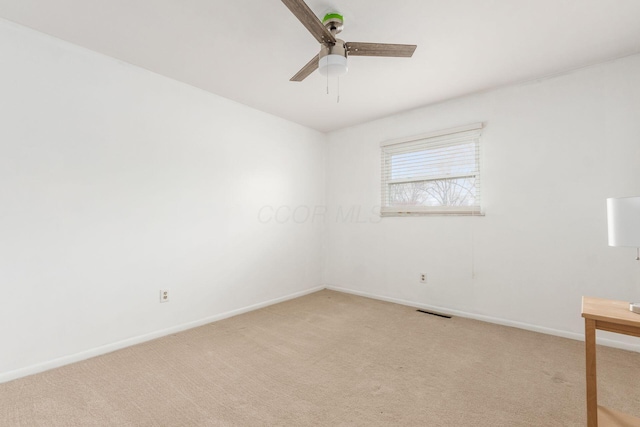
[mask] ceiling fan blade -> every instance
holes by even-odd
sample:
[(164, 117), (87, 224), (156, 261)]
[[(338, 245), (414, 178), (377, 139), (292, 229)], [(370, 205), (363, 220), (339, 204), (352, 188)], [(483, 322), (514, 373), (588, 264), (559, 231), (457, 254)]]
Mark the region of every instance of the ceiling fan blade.
[(307, 77), (314, 71), (318, 68), (319, 64), (319, 54), (312, 59), (297, 73), (289, 80), (299, 82), (303, 80)]
[(348, 56), (369, 56), (392, 57), (411, 57), (413, 54), (417, 46), (415, 45), (393, 44), (374, 43), (346, 42)]
[(281, 0), (315, 38), (322, 44), (329, 44), (333, 45), (337, 42), (335, 38), (316, 16), (303, 0)]

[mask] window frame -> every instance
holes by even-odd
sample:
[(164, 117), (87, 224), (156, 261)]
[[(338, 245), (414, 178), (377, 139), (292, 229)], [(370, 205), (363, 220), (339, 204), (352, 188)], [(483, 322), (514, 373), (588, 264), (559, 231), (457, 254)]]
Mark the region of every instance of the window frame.
[[(481, 162), (481, 135), (485, 124), (480, 122), (467, 125), (437, 131), (401, 139), (387, 141), (380, 143), (381, 151), (381, 206), (380, 217), (407, 216), (446, 215), (484, 216), (482, 201), (481, 178), (482, 171)], [(460, 145), (467, 144), (473, 141), (475, 148), (476, 169), (471, 173), (463, 173), (451, 175), (427, 176), (391, 179), (392, 169), (390, 164), (394, 151), (399, 151), (404, 147), (414, 144), (418, 144), (415, 151), (422, 151), (430, 145), (437, 147), (438, 142), (444, 137), (453, 136), (459, 133), (468, 133), (469, 137), (461, 141)], [(394, 206), (389, 203), (389, 185), (415, 182), (436, 181), (470, 178), (474, 177), (478, 182), (479, 196), (479, 203), (472, 206), (410, 206), (398, 205)]]

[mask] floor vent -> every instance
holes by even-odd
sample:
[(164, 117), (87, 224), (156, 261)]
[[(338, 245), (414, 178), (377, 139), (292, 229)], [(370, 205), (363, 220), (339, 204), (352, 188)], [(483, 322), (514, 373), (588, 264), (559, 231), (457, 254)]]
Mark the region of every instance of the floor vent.
[(438, 313), (426, 311), (424, 310), (419, 309), (416, 311), (427, 314), (444, 318), (450, 319), (452, 317), (450, 316)]

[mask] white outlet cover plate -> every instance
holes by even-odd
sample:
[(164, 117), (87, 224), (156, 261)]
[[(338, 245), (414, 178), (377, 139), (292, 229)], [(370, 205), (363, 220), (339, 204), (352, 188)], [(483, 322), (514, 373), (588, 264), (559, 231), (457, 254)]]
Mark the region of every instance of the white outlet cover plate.
[(160, 302), (162, 303), (169, 302), (169, 290), (165, 289), (161, 290), (160, 291)]

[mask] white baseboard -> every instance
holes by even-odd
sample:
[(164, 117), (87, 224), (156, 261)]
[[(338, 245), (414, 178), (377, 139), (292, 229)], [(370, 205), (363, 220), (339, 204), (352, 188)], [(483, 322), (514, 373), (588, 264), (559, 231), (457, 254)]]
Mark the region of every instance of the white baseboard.
[[(399, 299), (341, 287), (328, 285), (326, 289), (365, 297), (399, 304), (412, 307), (433, 311), (444, 314), (472, 319), (541, 333), (562, 337), (580, 341), (584, 341), (584, 336), (579, 333), (572, 332), (555, 329), (509, 320), (451, 309)], [(631, 344), (620, 341), (604, 338), (598, 338), (598, 344), (602, 345), (636, 352), (640, 352), (640, 344)]]
[(155, 339), (200, 326), (252, 311), (319, 291), (325, 289), (324, 285), (313, 288), (238, 309), (211, 316), (200, 320), (194, 321), (116, 342), (37, 364), (3, 373), (0, 373), (0, 383), (6, 382), (84, 360)]

